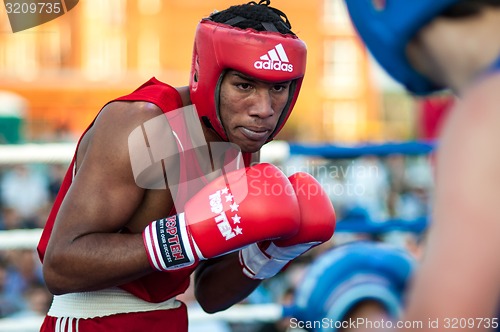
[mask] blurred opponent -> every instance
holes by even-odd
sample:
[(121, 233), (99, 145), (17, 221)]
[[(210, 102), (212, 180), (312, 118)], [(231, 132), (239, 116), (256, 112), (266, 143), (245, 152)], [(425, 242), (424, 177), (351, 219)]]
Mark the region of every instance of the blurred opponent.
[(418, 270), (405, 316), (406, 320), (424, 323), (418, 331), (454, 331), (458, 330), (485, 331), (498, 327), (498, 304), (500, 297), (500, 262), (498, 256), (500, 249), (500, 217), (498, 211), (500, 192), (500, 152), (498, 146), (500, 135), (500, 40), (497, 35), (500, 28), (500, 0), (420, 0), (416, 1), (394, 0), (345, 0), (354, 25), (370, 51), (387, 72), (414, 94), (423, 95), (447, 88), (459, 96), (459, 101), (451, 111), (440, 136), (436, 164), (436, 187), (432, 225), (421, 266)]

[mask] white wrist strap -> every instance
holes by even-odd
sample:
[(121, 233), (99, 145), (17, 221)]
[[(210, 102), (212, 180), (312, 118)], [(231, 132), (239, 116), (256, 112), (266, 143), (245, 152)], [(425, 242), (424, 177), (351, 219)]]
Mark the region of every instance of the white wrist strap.
[(155, 221), (148, 225), (143, 232), (143, 240), (150, 265), (155, 269), (159, 271), (166, 271), (173, 270), (193, 265), (196, 260), (195, 254), (193, 251), (193, 246), (197, 254), (199, 250), (194, 242), (190, 243), (190, 239), (184, 217), (184, 213)]

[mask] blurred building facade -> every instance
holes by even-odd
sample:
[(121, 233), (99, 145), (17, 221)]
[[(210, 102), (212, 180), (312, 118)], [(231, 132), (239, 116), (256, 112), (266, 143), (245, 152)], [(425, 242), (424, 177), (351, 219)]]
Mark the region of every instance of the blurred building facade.
[[(194, 32), (198, 21), (216, 9), (222, 9), (242, 2), (231, 0), (106, 0), (84, 0), (65, 15), (43, 25), (15, 34), (11, 33), (7, 15), (0, 15), (0, 89), (18, 94), (28, 101), (25, 129), (26, 139), (41, 141), (58, 139), (68, 134), (78, 136), (107, 101), (130, 92), (152, 76), (175, 86), (188, 84)], [(369, 56), (359, 41), (351, 25), (342, 0), (311, 0), (306, 3), (296, 0), (273, 0), (271, 4), (286, 13), (295, 32), (308, 44), (308, 68), (301, 95), (289, 122), (278, 138), (303, 141), (354, 142), (413, 138), (416, 132), (412, 110), (416, 106), (400, 91), (386, 93), (377, 83)]]

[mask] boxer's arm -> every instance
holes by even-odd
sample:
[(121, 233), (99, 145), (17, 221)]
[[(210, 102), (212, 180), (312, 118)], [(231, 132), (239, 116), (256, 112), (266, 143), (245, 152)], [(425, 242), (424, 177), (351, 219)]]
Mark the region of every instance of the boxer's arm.
[(211, 313), (224, 310), (246, 298), (260, 284), (261, 280), (254, 280), (247, 277), (242, 273), (242, 269), (239, 261), (238, 252), (202, 262), (198, 267), (195, 274), (195, 295), (197, 300), (201, 306), (206, 312)]
[[(77, 155), (78, 168), (76, 176), (60, 208), (48, 246), (43, 265), (44, 275), (48, 287), (54, 294), (100, 289), (121, 284), (135, 279), (152, 271), (145, 252), (141, 234), (123, 234), (118, 232), (134, 218), (137, 218), (137, 209), (142, 201), (145, 191), (136, 185), (132, 172), (128, 149), (128, 137), (131, 131), (162, 112), (153, 104), (116, 102), (108, 105), (101, 112), (93, 126), (83, 140)], [(150, 221), (163, 216), (145, 214), (138, 217)], [(140, 107), (148, 109), (136, 109)]]
[(500, 78), (498, 74), (495, 79), (489, 79), (464, 96), (455, 109), (451, 111), (440, 140), (437, 158), (435, 205), (432, 224), (422, 264), (418, 271), (410, 300), (406, 318), (410, 320), (440, 321), (440, 331), (446, 331), (444, 324), (446, 319), (475, 319), (476, 326), (470, 330), (479, 331), (486, 330), (487, 319), (492, 324), (492, 319), (499, 313), (495, 312), (500, 294), (500, 263), (498, 257), (500, 250), (500, 214), (498, 210), (498, 200), (500, 196), (500, 188), (498, 174), (500, 167), (500, 151), (498, 147), (500, 118), (498, 89), (500, 85)]

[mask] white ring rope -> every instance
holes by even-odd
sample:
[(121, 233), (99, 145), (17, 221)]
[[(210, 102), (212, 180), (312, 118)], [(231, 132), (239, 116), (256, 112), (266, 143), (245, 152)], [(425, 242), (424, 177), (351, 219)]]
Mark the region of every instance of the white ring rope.
[(37, 245), (41, 235), (42, 229), (15, 229), (17, 230), (0, 231), (0, 250), (21, 249), (35, 249)]

